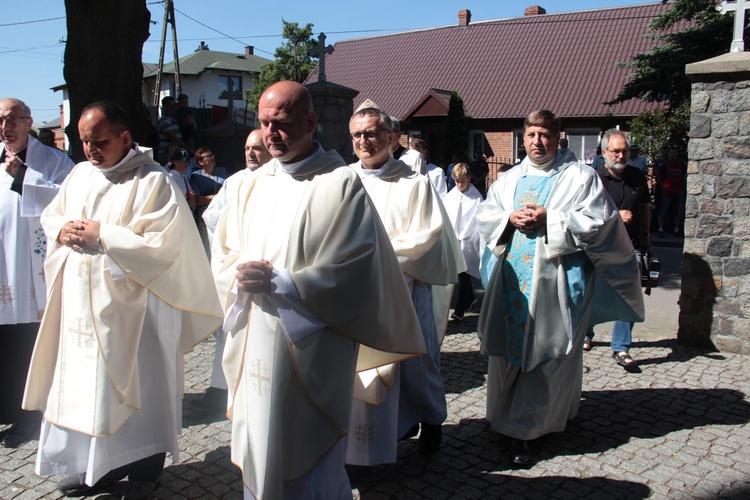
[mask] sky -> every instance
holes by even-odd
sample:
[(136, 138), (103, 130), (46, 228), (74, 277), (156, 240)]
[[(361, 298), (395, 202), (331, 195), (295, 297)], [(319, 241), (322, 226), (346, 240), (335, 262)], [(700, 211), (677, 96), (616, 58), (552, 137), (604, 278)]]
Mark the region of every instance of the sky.
[[(280, 0), (273, 1), (239, 0), (174, 0), (179, 57), (192, 53), (204, 40), (211, 50), (243, 53), (245, 44), (254, 46), (256, 55), (272, 59), (275, 49), (281, 45), (282, 19), (302, 25), (312, 22), (315, 37), (322, 31), (328, 36), (326, 44), (334, 44), (338, 41), (427, 28), (453, 25), (458, 22), (458, 10), (470, 9), (472, 22), (523, 16), (524, 9), (533, 5), (541, 5), (549, 14), (630, 5), (653, 3), (646, 0), (531, 0), (522, 1), (490, 0), (412, 0), (408, 1)], [(63, 93), (50, 91), (51, 87), (65, 83), (63, 76), (64, 43), (67, 36), (65, 17), (66, 13), (64, 0), (32, 0), (15, 2), (12, 9), (3, 9), (0, 21), (0, 98), (13, 97), (21, 99), (31, 108), (35, 123), (54, 120), (58, 115)], [(158, 63), (164, 10), (163, 1), (146, 0), (152, 18), (151, 35), (143, 46), (143, 62)], [(171, 27), (168, 27), (165, 63), (172, 60)]]

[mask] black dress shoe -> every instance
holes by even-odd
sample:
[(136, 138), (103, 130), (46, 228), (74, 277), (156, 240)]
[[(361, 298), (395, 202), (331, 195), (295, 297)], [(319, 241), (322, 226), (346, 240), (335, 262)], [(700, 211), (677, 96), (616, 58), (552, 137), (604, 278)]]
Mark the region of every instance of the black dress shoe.
[(423, 454), (432, 454), (438, 449), (442, 441), (442, 428), (440, 424), (433, 424), (421, 423), (421, 432), (419, 438), (419, 452)]
[(64, 495), (70, 497), (89, 495), (109, 486), (114, 483), (119, 481), (128, 475), (128, 466), (124, 466), (110, 471), (101, 478), (92, 486), (87, 485), (85, 482), (86, 473), (79, 473), (68, 476), (58, 482), (57, 489)]
[(526, 441), (516, 439), (512, 439), (511, 444), (511, 461), (514, 466), (525, 466), (531, 463), (531, 456), (528, 445), (528, 442)]
[(405, 434), (398, 439), (398, 441), (402, 441), (405, 440), (410, 439), (415, 436), (419, 433), (419, 424), (414, 424)]
[(12, 448), (17, 448), (29, 441), (39, 439), (41, 421), (35, 420), (29, 420), (13, 424), (7, 432), (0, 443), (5, 447)]

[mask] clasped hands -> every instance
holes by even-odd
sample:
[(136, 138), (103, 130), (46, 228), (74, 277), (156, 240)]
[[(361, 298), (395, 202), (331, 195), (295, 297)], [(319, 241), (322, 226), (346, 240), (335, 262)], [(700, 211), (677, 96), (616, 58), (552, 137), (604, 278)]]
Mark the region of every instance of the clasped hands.
[(94, 254), (99, 253), (100, 223), (90, 220), (73, 220), (65, 223), (59, 234), (57, 239), (60, 244), (66, 246), (79, 253), (90, 253)]
[(544, 226), (546, 223), (546, 217), (547, 213), (546, 209), (542, 206), (534, 204), (527, 204), (519, 209), (512, 212), (509, 218), (511, 224), (522, 233), (526, 234), (530, 233), (535, 229)]
[(238, 271), (236, 275), (237, 285), (247, 292), (256, 294), (258, 293), (271, 294), (272, 290), (271, 282), (273, 267), (269, 261), (264, 260), (246, 262), (238, 265), (236, 269)]

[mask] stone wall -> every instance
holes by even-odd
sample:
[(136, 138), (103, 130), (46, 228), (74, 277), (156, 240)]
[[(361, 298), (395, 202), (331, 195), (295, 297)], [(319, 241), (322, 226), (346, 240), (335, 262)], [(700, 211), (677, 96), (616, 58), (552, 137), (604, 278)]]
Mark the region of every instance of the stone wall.
[(678, 340), (681, 344), (712, 348), (735, 353), (750, 354), (750, 53), (731, 53), (710, 60), (688, 65), (686, 72), (692, 81), (691, 120), (690, 140), (688, 146), (688, 175), (685, 217), (685, 239)]
[(322, 145), (325, 150), (336, 150), (349, 163), (356, 161), (357, 159), (353, 152), (352, 142), (349, 136), (349, 120), (353, 112), (353, 100), (358, 91), (330, 82), (317, 82), (306, 85), (312, 96), (315, 111), (318, 117), (318, 121), (314, 137)]

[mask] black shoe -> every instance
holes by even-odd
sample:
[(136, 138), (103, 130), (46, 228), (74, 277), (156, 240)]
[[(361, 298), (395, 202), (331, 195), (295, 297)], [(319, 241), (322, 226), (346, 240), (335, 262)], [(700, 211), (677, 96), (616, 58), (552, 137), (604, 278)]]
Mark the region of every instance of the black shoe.
[(464, 314), (462, 313), (455, 312), (451, 314), (451, 318), (457, 322), (459, 322), (463, 321), (464, 317)]
[(35, 419), (14, 423), (6, 433), (1, 442), (2, 446), (10, 448), (17, 448), (32, 440), (36, 440), (39, 438), (41, 421)]
[(442, 428), (440, 424), (433, 424), (421, 423), (421, 432), (419, 436), (419, 452), (423, 454), (432, 454), (438, 449), (442, 441)]
[(404, 435), (399, 438), (399, 441), (401, 441), (409, 439), (417, 435), (419, 431), (419, 424), (414, 424)]
[(228, 390), (224, 389), (220, 389), (212, 387), (209, 387), (202, 398), (198, 399), (193, 402), (197, 407), (206, 411), (227, 411)]
[(109, 486), (125, 478), (128, 474), (128, 466), (123, 466), (107, 473), (92, 486), (87, 485), (85, 482), (86, 473), (79, 473), (68, 476), (58, 482), (57, 488), (63, 495), (71, 497), (89, 495)]
[(521, 467), (530, 464), (531, 460), (531, 456), (527, 441), (515, 439), (512, 439), (510, 452), (512, 465)]

